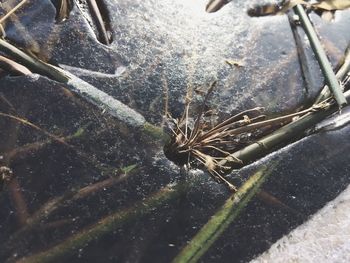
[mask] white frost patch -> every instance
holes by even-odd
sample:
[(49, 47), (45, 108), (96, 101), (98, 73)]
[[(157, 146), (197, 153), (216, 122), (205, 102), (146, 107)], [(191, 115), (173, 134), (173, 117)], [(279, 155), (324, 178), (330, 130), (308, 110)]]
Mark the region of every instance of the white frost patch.
[(96, 71), (94, 71), (82, 68), (75, 67), (63, 64), (59, 64), (60, 67), (72, 73), (81, 77), (82, 76), (94, 76), (102, 78), (117, 78), (119, 77), (126, 71), (126, 67), (122, 66), (117, 67), (114, 74), (109, 74)]
[(307, 222), (300, 226), (289, 234), (278, 241), (266, 252), (250, 262), (252, 263), (269, 262), (276, 263), (302, 262), (343, 263), (350, 262), (350, 185), (344, 192), (339, 195), (336, 199), (329, 203), (316, 214)]
[(106, 110), (113, 116), (124, 123), (132, 127), (140, 127), (144, 125), (146, 121), (142, 115), (113, 97), (91, 85), (88, 83), (67, 72), (64, 73), (71, 79), (67, 82), (68, 86), (72, 91), (80, 94), (94, 104), (100, 107), (101, 109)]

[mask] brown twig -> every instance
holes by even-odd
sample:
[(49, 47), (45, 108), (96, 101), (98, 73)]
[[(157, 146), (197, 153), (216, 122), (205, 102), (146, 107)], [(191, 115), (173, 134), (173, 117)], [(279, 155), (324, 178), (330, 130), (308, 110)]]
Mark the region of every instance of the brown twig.
[(27, 2), (27, 0), (23, 0), (19, 3), (13, 8), (5, 15), (1, 18), (0, 19), (0, 24), (1, 24), (10, 16), (15, 12)]
[(19, 75), (28, 75), (32, 73), (29, 69), (18, 63), (12, 60), (0, 55), (0, 68), (10, 73), (16, 74)]
[(1, 112), (0, 111), (0, 116), (13, 120), (21, 124), (28, 126), (41, 133), (42, 133), (51, 139), (59, 143), (70, 147), (65, 141), (58, 137), (42, 129), (36, 125), (29, 121), (21, 117), (16, 116), (9, 114)]
[[(59, 137), (48, 132), (38, 126), (27, 120), (21, 117), (16, 116), (6, 113), (0, 112), (0, 116), (13, 120), (21, 124), (28, 126), (50, 138), (53, 141), (61, 145), (74, 152), (83, 160), (89, 163), (93, 164), (93, 166), (98, 168), (102, 171), (109, 173), (117, 170), (115, 169), (117, 168), (101, 163), (97, 160), (93, 160), (90, 156), (79, 150), (75, 147), (67, 142), (68, 137), (65, 138)], [(37, 150), (46, 145), (44, 141), (42, 145), (39, 141), (38, 143), (34, 143), (30, 145), (25, 146), (19, 150), (14, 149), (14, 150), (8, 154), (13, 157), (17, 154), (23, 154), (27, 153), (31, 150)]]

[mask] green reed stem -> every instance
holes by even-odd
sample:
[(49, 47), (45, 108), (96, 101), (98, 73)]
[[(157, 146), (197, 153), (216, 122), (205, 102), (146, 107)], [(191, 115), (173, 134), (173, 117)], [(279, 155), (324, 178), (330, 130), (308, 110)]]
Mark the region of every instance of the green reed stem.
[(254, 196), (258, 192), (260, 187), (263, 183), (271, 174), (276, 164), (272, 164), (269, 168), (265, 167), (260, 168), (260, 170), (250, 177), (238, 190), (238, 191), (228, 198), (224, 204), (210, 219), (181, 251), (171, 263), (193, 263), (197, 262), (222, 234), (239, 215), (241, 211)]
[(343, 94), (338, 81), (335, 75), (331, 65), (322, 46), (312, 25), (302, 5), (298, 4), (293, 9), (298, 16), (303, 27), (308, 37), (309, 41), (318, 61), (325, 78), (326, 82), (332, 91), (334, 97), (338, 104), (340, 108), (347, 104), (347, 101)]

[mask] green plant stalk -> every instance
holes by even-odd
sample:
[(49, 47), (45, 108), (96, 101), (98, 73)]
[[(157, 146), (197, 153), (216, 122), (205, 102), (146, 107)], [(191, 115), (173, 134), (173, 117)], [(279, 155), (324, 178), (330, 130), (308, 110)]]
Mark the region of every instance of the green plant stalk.
[(330, 88), (331, 89), (335, 99), (337, 102), (340, 108), (347, 104), (347, 101), (343, 94), (338, 81), (334, 73), (330, 63), (324, 51), (315, 31), (303, 7), (299, 4), (293, 7), (294, 12), (298, 15), (301, 23), (307, 35), (310, 42), (312, 48), (316, 56), (327, 83)]
[(126, 223), (151, 213), (153, 212), (155, 208), (159, 207), (166, 202), (181, 195), (188, 185), (184, 182), (173, 187), (168, 186), (163, 188), (143, 201), (138, 202), (130, 208), (117, 212), (102, 219), (90, 227), (70, 237), (64, 241), (45, 251), (26, 257), (24, 257), (16, 261), (17, 263), (58, 262), (66, 257), (75, 253), (80, 248), (95, 240), (99, 239), (105, 235), (111, 233)]
[(161, 140), (168, 140), (168, 136), (163, 132), (161, 128), (147, 122), (142, 115), (113, 97), (95, 87), (72, 74), (60, 68), (53, 66), (27, 54), (13, 45), (0, 38), (0, 51), (11, 56), (30, 69), (32, 72), (40, 74), (58, 82), (66, 84), (68, 89), (81, 96), (108, 113), (120, 121), (126, 124), (130, 127), (139, 129), (153, 138)]
[[(237, 164), (237, 158), (243, 162), (238, 166), (243, 166), (252, 161), (272, 151), (276, 147), (281, 144), (288, 142), (297, 137), (300, 137), (301, 134), (331, 114), (338, 110), (334, 105), (326, 110), (321, 110), (307, 114), (299, 119), (293, 122), (286, 125), (269, 135), (257, 141), (242, 149), (231, 154), (221, 161), (219, 165), (224, 165), (228, 162)], [(350, 91), (347, 94), (348, 99), (350, 96)]]
[[(270, 152), (274, 148), (283, 143), (290, 141), (294, 138), (299, 136), (308, 129), (312, 128), (316, 124), (328, 116), (337, 111), (337, 108), (333, 106), (326, 110), (321, 110), (307, 114), (299, 119), (282, 127), (271, 134), (244, 148), (238, 151), (233, 153), (220, 162), (220, 165), (224, 165), (228, 162), (238, 163), (234, 160), (240, 159), (243, 163), (242, 166)], [(341, 79), (350, 71), (350, 48), (348, 48), (343, 64), (337, 73), (338, 78)], [(324, 86), (314, 105), (318, 104), (322, 100), (329, 98), (331, 95), (329, 91), (327, 92), (328, 87)], [(348, 91), (343, 94), (346, 99), (350, 100), (350, 91)]]
[(197, 262), (212, 245), (238, 216), (240, 212), (259, 190), (259, 189), (262, 184), (272, 172), (272, 171), (276, 164), (272, 164), (269, 168), (265, 167), (260, 168), (260, 170), (253, 175), (239, 188), (237, 192), (228, 198), (224, 204), (199, 231), (192, 239), (180, 252), (171, 263), (192, 263)]
[[(336, 77), (341, 81), (350, 70), (350, 45), (349, 45), (346, 50), (343, 63), (341, 67), (336, 74)], [(315, 103), (318, 103), (327, 98), (331, 96), (331, 93), (329, 87), (326, 85), (322, 90), (318, 97), (316, 99)], [(343, 90), (343, 88), (341, 85), (341, 89)]]
[(142, 128), (143, 132), (148, 135), (154, 139), (160, 140), (164, 143), (166, 143), (170, 141), (170, 135), (165, 132), (164, 132), (162, 128), (149, 123), (150, 122), (145, 122), (145, 123)]
[(307, 59), (306, 50), (304, 47), (304, 41), (301, 37), (298, 31), (298, 27), (296, 25), (294, 18), (294, 17), (291, 13), (289, 14), (288, 15), (289, 23), (291, 28), (294, 39), (295, 44), (299, 63), (302, 75), (305, 85), (306, 94), (309, 94), (310, 90), (313, 85), (312, 73), (309, 67), (308, 66)]

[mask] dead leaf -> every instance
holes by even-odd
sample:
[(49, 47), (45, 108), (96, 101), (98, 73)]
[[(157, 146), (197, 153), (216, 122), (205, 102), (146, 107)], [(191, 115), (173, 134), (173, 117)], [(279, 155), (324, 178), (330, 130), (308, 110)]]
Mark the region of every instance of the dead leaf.
[(335, 10), (343, 10), (349, 8), (350, 8), (350, 0), (324, 0), (320, 2), (312, 4), (313, 5), (311, 6), (316, 8), (330, 11)]
[(281, 15), (286, 13), (290, 9), (299, 4), (307, 5), (306, 1), (300, 0), (288, 0), (290, 1), (285, 1), (281, 4), (274, 3), (258, 5), (252, 8), (248, 9), (247, 13), (248, 13), (249, 16), (255, 17), (273, 15)]
[(240, 60), (225, 60), (226, 65), (227, 63), (232, 69), (234, 66), (238, 67), (242, 67), (244, 66), (244, 62)]
[(0, 56), (0, 68), (6, 71), (16, 75), (28, 75), (33, 73), (28, 69), (22, 65), (18, 64), (18, 63), (3, 56)]

